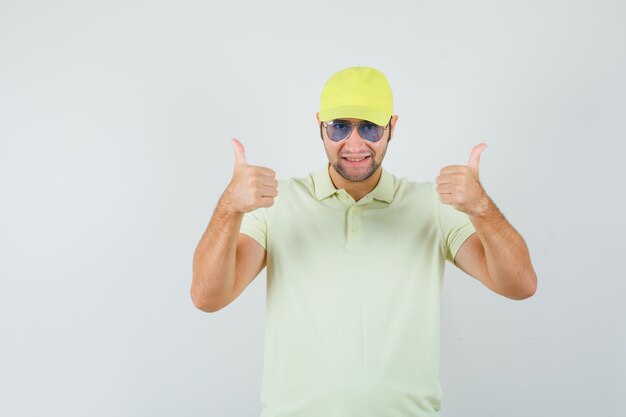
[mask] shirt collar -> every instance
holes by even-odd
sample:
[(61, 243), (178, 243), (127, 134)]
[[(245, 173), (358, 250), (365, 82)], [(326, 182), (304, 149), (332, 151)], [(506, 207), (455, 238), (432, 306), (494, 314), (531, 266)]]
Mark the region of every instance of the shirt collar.
[[(326, 162), (320, 170), (312, 175), (314, 186), (315, 194), (318, 201), (332, 195), (338, 191), (332, 182), (329, 172), (329, 162)], [(385, 201), (389, 203), (393, 200), (394, 188), (394, 181), (392, 175), (385, 169), (381, 165), (381, 176), (378, 183), (373, 190), (373, 198)]]

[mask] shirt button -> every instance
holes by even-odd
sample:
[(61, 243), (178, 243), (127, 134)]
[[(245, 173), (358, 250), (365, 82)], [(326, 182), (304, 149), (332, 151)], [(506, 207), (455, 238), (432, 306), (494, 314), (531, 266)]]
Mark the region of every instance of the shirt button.
[(343, 197), (344, 199), (348, 199), (349, 198), (347, 194), (346, 196), (344, 193)]
[(353, 226), (352, 229), (353, 232), (355, 232), (359, 229), (358, 228), (357, 226)]

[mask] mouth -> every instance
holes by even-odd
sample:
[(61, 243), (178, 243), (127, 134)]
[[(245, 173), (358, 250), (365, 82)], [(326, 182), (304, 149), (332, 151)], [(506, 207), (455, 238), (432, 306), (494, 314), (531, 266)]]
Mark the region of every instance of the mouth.
[(349, 157), (351, 158), (342, 157), (342, 158), (346, 163), (349, 166), (359, 166), (364, 164), (368, 162), (371, 155), (366, 155), (368, 156), (360, 157)]

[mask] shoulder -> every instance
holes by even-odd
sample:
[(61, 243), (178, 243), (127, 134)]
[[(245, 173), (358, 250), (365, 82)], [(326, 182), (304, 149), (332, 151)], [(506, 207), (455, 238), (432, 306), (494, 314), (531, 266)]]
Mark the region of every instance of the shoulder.
[(308, 189), (312, 189), (313, 182), (310, 177), (306, 176), (304, 177), (290, 177), (286, 178), (278, 179), (279, 187), (281, 187), (285, 190), (290, 191), (299, 191)]
[(300, 176), (284, 177), (286, 178), (277, 179), (278, 183), (278, 197), (282, 196), (283, 200), (301, 197), (315, 197), (315, 188), (314, 173), (310, 173)]
[(420, 196), (424, 196), (426, 197), (433, 193), (434, 185), (431, 181), (421, 181), (413, 180), (405, 178), (400, 178), (401, 186), (403, 186), (406, 193), (410, 195)]
[(397, 176), (388, 172), (389, 177), (393, 178), (394, 200), (405, 201), (422, 205), (425, 203), (431, 203), (434, 194), (436, 194), (434, 181), (422, 181), (404, 177)]

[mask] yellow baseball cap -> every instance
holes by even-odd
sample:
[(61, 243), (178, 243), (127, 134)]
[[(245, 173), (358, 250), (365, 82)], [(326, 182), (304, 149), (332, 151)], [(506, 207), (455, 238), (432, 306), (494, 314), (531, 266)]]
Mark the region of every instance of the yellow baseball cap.
[(321, 95), (319, 117), (321, 122), (339, 118), (356, 118), (370, 121), (381, 126), (387, 125), (393, 113), (393, 96), (388, 82), (384, 74), (375, 68), (364, 66), (357, 66), (344, 69), (332, 75), (326, 82)]

